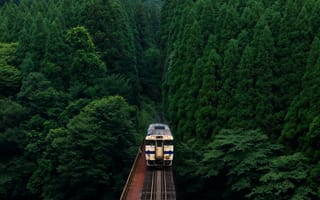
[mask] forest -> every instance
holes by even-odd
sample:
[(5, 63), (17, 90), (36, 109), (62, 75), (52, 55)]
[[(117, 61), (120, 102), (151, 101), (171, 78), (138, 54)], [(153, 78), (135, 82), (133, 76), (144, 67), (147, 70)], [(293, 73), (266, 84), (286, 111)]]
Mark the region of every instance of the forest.
[(161, 104), (160, 92), (161, 84), (161, 71), (158, 62), (160, 53), (158, 37), (161, 1), (103, 0), (51, 0), (45, 1), (22, 0), (1, 2), (0, 19), (0, 172), (0, 200), (35, 200), (40, 199), (51, 200), (118, 199), (131, 167), (136, 151), (144, 136), (147, 124), (155, 118)]
[(96, 0), (1, 0), (0, 8), (0, 200), (55, 200), (118, 199), (128, 174), (138, 147), (141, 143), (149, 123), (161, 121), (168, 123), (175, 137), (174, 173), (178, 199), (199, 199), (222, 200), (244, 199), (257, 200), (307, 200), (320, 199), (320, 9), (319, 0)]
[(212, 199), (297, 200), (320, 199), (320, 150), (320, 42), (319, 38), (320, 0), (288, 0), (284, 1), (250, 0), (196, 0), (169, 0), (163, 5), (161, 23), (161, 54), (165, 71), (163, 83), (163, 110), (175, 133), (176, 145), (175, 163), (176, 185), (181, 199)]

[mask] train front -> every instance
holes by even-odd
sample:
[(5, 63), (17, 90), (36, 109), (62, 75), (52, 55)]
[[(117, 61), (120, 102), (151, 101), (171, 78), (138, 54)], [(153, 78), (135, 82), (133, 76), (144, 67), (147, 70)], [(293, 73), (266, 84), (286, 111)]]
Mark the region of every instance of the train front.
[(164, 124), (150, 124), (149, 126), (147, 135), (145, 139), (145, 153), (147, 164), (147, 166), (172, 166), (173, 157), (174, 151), (173, 141), (173, 137), (169, 128), (168, 125)]

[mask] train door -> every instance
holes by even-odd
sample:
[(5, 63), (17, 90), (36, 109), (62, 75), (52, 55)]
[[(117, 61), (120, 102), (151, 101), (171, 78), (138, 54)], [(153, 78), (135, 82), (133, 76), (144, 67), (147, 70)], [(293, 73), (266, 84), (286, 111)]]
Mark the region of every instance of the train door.
[(163, 141), (161, 140), (157, 140), (156, 143), (156, 160), (163, 160)]

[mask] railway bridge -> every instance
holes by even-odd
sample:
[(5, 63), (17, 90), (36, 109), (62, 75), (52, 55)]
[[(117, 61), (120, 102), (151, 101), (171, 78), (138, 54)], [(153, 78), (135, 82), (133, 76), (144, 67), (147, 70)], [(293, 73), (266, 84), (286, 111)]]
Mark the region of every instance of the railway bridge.
[(142, 144), (139, 149), (127, 180), (120, 198), (120, 200), (172, 200), (176, 200), (176, 195), (172, 169), (171, 167), (163, 168), (147, 168), (146, 163), (144, 152), (144, 144)]

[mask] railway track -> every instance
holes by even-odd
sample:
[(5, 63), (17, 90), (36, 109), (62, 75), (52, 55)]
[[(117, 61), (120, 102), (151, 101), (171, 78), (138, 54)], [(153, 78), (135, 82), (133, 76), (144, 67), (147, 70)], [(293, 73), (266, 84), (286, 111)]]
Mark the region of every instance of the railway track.
[(141, 200), (175, 200), (176, 198), (175, 187), (173, 179), (173, 175), (172, 170), (171, 168), (165, 168), (163, 169), (148, 169), (145, 177), (143, 189), (142, 188)]

